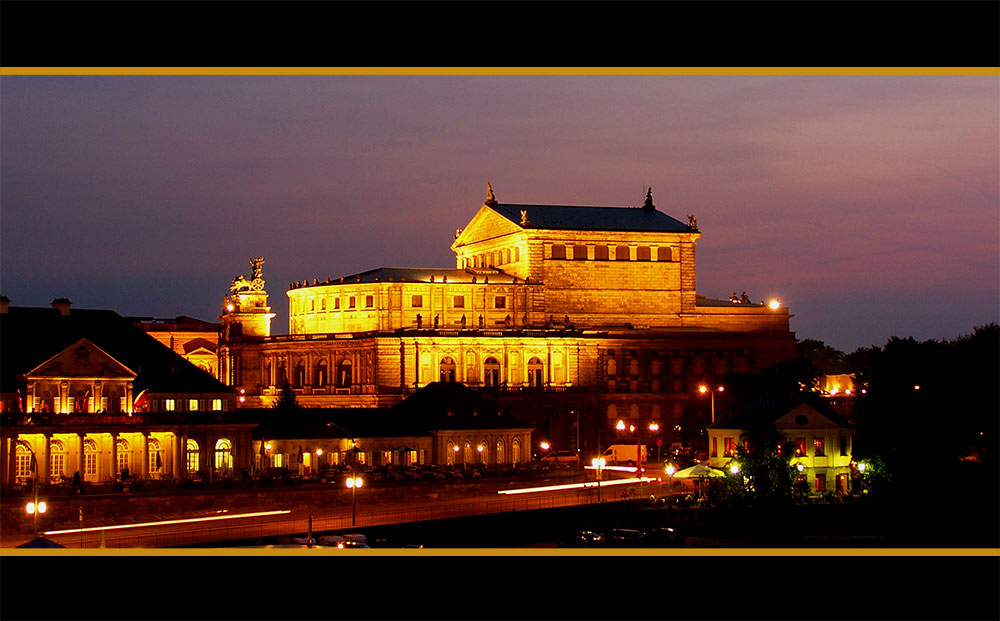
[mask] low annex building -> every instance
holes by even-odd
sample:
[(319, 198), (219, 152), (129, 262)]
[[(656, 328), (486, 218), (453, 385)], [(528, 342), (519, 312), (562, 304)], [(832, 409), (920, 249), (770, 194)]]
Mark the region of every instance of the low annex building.
[(450, 268), (379, 268), (340, 277), (323, 276), (292, 283), (287, 287), (289, 335), (270, 335), (271, 310), (261, 275), (262, 258), (251, 259), (253, 274), (235, 278), (223, 303), (219, 357), (220, 379), (245, 393), (246, 407), (270, 407), (287, 382), (302, 407), (343, 408), (386, 408), (431, 382), (459, 382), (489, 395), (539, 429), (554, 446), (581, 446), (594, 453), (600, 440), (611, 437), (620, 418), (643, 428), (655, 420), (667, 431), (701, 383), (733, 373), (751, 374), (796, 354), (787, 307), (708, 298), (697, 293), (695, 245), (702, 234), (693, 215), (684, 223), (656, 209), (650, 189), (641, 207), (604, 207), (500, 203), (489, 186), (486, 200), (450, 243), (457, 262)]
[(250, 466), (253, 425), (240, 421), (236, 413), (237, 393), (160, 343), (129, 320), (112, 311), (72, 308), (69, 300), (59, 298), (48, 308), (11, 307), (6, 299), (0, 312), (0, 362), (0, 402), (2, 409), (0, 452), (0, 482), (6, 486), (38, 479), (43, 484), (69, 481), (98, 484), (118, 480), (123, 474), (142, 479), (190, 478), (213, 472), (227, 473)]

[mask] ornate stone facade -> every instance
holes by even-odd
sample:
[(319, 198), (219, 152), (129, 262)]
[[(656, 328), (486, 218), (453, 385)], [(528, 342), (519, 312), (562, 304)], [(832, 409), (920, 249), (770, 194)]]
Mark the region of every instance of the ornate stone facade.
[[(300, 281), (289, 285), (289, 335), (268, 337), (269, 328), (258, 327), (256, 336), (224, 329), (238, 319), (234, 310), (224, 310), (220, 366), (230, 385), (244, 390), (246, 406), (265, 407), (274, 403), (285, 381), (292, 386), (299, 404), (308, 407), (377, 407), (396, 404), (408, 393), (433, 381), (455, 381), (494, 394), (495, 399), (553, 429), (549, 434), (580, 445), (580, 435), (595, 434), (594, 442), (605, 442), (618, 417), (642, 423), (677, 416), (700, 382), (732, 373), (755, 373), (769, 365), (794, 356), (795, 342), (787, 309), (706, 299), (695, 291), (695, 245), (701, 233), (691, 219), (687, 225), (655, 209), (650, 191), (642, 207), (591, 207), (500, 204), (490, 190), (488, 198), (451, 244), (457, 261), (455, 269), (380, 268), (348, 276)], [(263, 290), (254, 307), (240, 309), (261, 326), (271, 317)]]

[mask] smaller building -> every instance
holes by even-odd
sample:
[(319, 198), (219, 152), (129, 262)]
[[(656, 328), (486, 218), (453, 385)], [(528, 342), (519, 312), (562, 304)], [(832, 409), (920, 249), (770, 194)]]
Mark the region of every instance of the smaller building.
[(221, 325), (185, 316), (179, 316), (174, 318), (162, 319), (147, 317), (134, 317), (128, 318), (151, 336), (190, 362), (218, 379), (219, 375), (218, 354), (219, 333)]
[[(824, 495), (828, 493), (846, 493), (850, 491), (852, 453), (855, 431), (851, 425), (832, 409), (824, 408), (822, 412), (803, 402), (790, 409), (781, 408), (774, 420), (775, 429), (785, 436), (795, 452), (791, 463), (798, 471), (799, 484), (805, 483), (811, 495)], [(736, 454), (736, 449), (746, 441), (746, 419), (739, 415), (725, 415), (708, 427), (709, 455), (708, 465), (725, 470)]]
[(500, 468), (515, 467), (530, 461), (531, 427), (508, 414), (490, 400), (459, 383), (435, 382), (416, 392), (407, 399), (392, 408), (352, 408), (338, 409), (314, 408), (291, 411), (273, 409), (241, 412), (260, 423), (254, 433), (256, 464), (260, 470), (283, 468), (305, 475), (313, 474), (319, 469), (344, 465), (405, 467), (411, 465), (483, 466)]

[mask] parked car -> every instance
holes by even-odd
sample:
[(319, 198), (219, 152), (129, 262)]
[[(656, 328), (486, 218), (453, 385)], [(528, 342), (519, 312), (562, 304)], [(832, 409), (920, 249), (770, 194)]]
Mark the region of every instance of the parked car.
[(603, 538), (600, 534), (587, 530), (577, 531), (564, 542), (564, 547), (600, 547), (603, 543)]
[(601, 537), (606, 547), (642, 547), (644, 536), (642, 531), (632, 529), (616, 528)]
[(661, 527), (653, 529), (645, 534), (643, 541), (644, 545), (650, 547), (682, 547), (684, 544), (684, 536), (676, 529), (672, 527)]
[(578, 453), (575, 451), (553, 451), (542, 457), (542, 462), (557, 464), (568, 465), (578, 464), (580, 460)]

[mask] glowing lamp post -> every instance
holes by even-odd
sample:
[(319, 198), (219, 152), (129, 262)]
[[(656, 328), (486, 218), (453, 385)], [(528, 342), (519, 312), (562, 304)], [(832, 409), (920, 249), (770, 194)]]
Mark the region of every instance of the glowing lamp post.
[(44, 514), (47, 509), (47, 505), (45, 501), (37, 501), (37, 490), (36, 488), (35, 496), (35, 500), (26, 504), (26, 512), (30, 515), (32, 515), (33, 521), (33, 529), (36, 535), (38, 534), (37, 523), (38, 514)]
[(601, 474), (602, 470), (606, 464), (606, 459), (598, 457), (600, 458), (592, 458), (592, 465), (596, 470), (597, 492), (597, 499), (600, 504), (601, 501), (601, 488), (600, 484), (601, 478)]
[(710, 393), (710, 400), (711, 422), (714, 423), (715, 421), (714, 395), (716, 391), (720, 392), (724, 392), (725, 388), (724, 386), (719, 386), (714, 389), (709, 389), (709, 387), (705, 385), (699, 386), (699, 391), (701, 394)]
[(355, 477), (352, 470), (352, 475), (347, 479), (346, 484), (347, 487), (352, 490), (352, 527), (356, 525), (356, 489), (363, 487), (363, 479), (360, 477)]
[(484, 447), (482, 444), (478, 444), (476, 449), (479, 454), (479, 461), (481, 465), (483, 462), (483, 457)]

